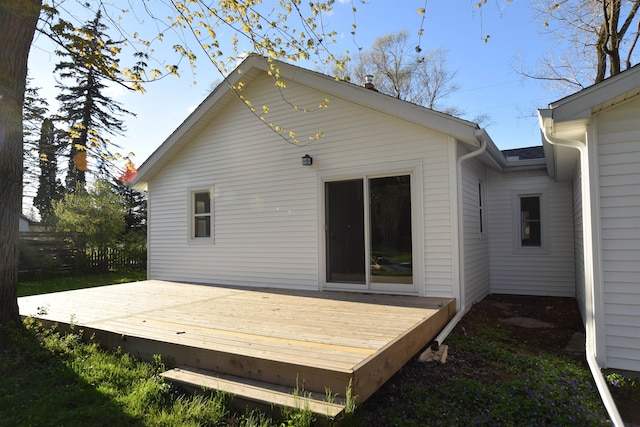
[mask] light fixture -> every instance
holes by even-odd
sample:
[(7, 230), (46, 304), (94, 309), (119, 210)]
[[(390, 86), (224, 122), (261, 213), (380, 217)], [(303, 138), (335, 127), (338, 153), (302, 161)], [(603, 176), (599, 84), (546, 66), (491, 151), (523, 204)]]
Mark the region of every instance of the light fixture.
[(302, 165), (305, 166), (311, 166), (313, 162), (313, 160), (311, 156), (307, 154), (305, 154), (302, 158)]

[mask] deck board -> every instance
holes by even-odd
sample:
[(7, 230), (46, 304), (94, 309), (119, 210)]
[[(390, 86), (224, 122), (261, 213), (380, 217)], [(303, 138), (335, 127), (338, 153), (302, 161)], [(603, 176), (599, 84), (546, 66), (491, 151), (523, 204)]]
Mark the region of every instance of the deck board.
[(455, 313), (455, 299), (334, 292), (323, 292), (221, 287), (150, 280), (139, 282), (18, 298), (22, 316), (33, 316), (52, 323), (67, 324), (72, 322), (80, 328), (94, 334), (107, 345), (117, 345), (144, 357), (157, 353), (169, 356), (179, 363), (205, 369), (219, 369), (230, 375), (247, 375), (257, 380), (289, 385), (301, 376), (312, 391), (322, 392), (327, 384), (344, 390), (345, 381), (352, 379), (357, 392), (366, 398), (433, 338)]

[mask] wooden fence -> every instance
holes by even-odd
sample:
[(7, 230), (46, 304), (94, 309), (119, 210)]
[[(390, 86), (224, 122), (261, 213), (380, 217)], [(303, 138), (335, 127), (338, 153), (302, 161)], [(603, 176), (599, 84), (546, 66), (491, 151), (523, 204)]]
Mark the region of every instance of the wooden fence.
[(42, 276), (51, 276), (69, 273), (93, 271), (91, 272), (132, 269), (141, 269), (146, 267), (146, 248), (135, 248), (122, 246), (105, 248), (105, 250), (99, 250), (88, 248), (76, 248), (71, 242), (70, 236), (61, 233), (43, 232), (20, 232), (20, 243), (19, 280)]
[(98, 270), (111, 270), (140, 269), (146, 267), (146, 257), (147, 251), (143, 248), (116, 248), (110, 247), (103, 250), (86, 250), (86, 268), (93, 271)]

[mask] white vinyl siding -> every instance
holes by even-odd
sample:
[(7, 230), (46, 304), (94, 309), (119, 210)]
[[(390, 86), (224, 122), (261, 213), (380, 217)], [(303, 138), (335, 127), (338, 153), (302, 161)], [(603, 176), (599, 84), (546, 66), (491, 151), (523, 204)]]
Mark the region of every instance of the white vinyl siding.
[(582, 178), (580, 168), (580, 162), (577, 162), (574, 175), (572, 181), (572, 191), (574, 240), (574, 249), (576, 280), (576, 294), (577, 304), (580, 310), (583, 321), (586, 321), (586, 296), (584, 238), (583, 234), (584, 230), (583, 219), (582, 196)]
[(598, 115), (596, 124), (597, 134), (599, 194), (601, 237), (602, 277), (603, 282), (607, 357), (607, 367), (636, 371), (640, 371), (640, 293), (640, 124), (638, 113), (640, 109), (640, 98), (636, 97), (634, 101), (628, 102)]
[[(500, 173), (489, 171), (487, 181), (490, 188), (487, 207), (488, 215), (489, 255), (491, 293), (575, 297), (574, 247), (571, 188), (570, 182), (556, 182), (548, 177), (544, 169), (527, 171)], [(543, 194), (543, 237), (548, 239), (543, 248), (519, 248), (519, 205), (517, 201), (518, 195)]]
[[(301, 141), (298, 145), (288, 142), (259, 120), (238, 99), (231, 102), (149, 181), (150, 226), (149, 249), (150, 256), (149, 273), (151, 278), (202, 283), (318, 289), (320, 249), (323, 232), (319, 227), (319, 214), (318, 175), (326, 170), (363, 168), (373, 172), (395, 162), (422, 163), (422, 193), (419, 198), (423, 205), (423, 236), (416, 236), (424, 245), (424, 260), (420, 260), (423, 280), (421, 293), (430, 296), (452, 297), (453, 293), (452, 231), (455, 223), (452, 219), (449, 138), (443, 135), (338, 98), (329, 98), (328, 108), (316, 108), (327, 96), (290, 82), (281, 93), (268, 77), (259, 77), (242, 93), (258, 110), (264, 105), (270, 108), (265, 120), (285, 129), (285, 137), (293, 130)], [(191, 247), (185, 242), (187, 205), (181, 202), (187, 189), (194, 182), (215, 182), (215, 245)], [(306, 154), (313, 156), (313, 166), (301, 166), (301, 157)], [(307, 137), (320, 132), (325, 134), (313, 143)], [(282, 98), (301, 106), (294, 111)]]
[(484, 233), (481, 233), (481, 223), (479, 211), (479, 183), (483, 185), (483, 213), (486, 220), (487, 205), (485, 186), (485, 167), (474, 159), (463, 162), (462, 167), (462, 194), (464, 265), (464, 278), (465, 300), (468, 305), (479, 301), (489, 293), (489, 265), (488, 242), (486, 238), (486, 221), (484, 227)]

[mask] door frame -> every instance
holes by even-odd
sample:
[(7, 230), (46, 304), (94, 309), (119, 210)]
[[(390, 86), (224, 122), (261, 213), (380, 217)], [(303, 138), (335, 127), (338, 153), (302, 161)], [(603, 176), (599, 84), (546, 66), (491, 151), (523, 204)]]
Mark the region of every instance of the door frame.
[[(331, 290), (414, 295), (424, 296), (425, 292), (424, 279), (424, 256), (425, 250), (424, 233), (423, 174), (421, 161), (407, 161), (370, 165), (352, 168), (344, 168), (319, 171), (317, 182), (318, 206), (319, 278), (320, 290)], [(365, 284), (327, 282), (327, 264), (326, 255), (327, 251), (326, 232), (326, 204), (325, 183), (336, 181), (385, 177), (396, 175), (409, 175), (411, 184), (411, 211), (413, 284), (398, 284), (372, 283), (368, 265), (365, 269), (366, 277)], [(365, 214), (365, 251), (369, 251), (369, 219)], [(366, 194), (369, 186), (364, 184)]]

